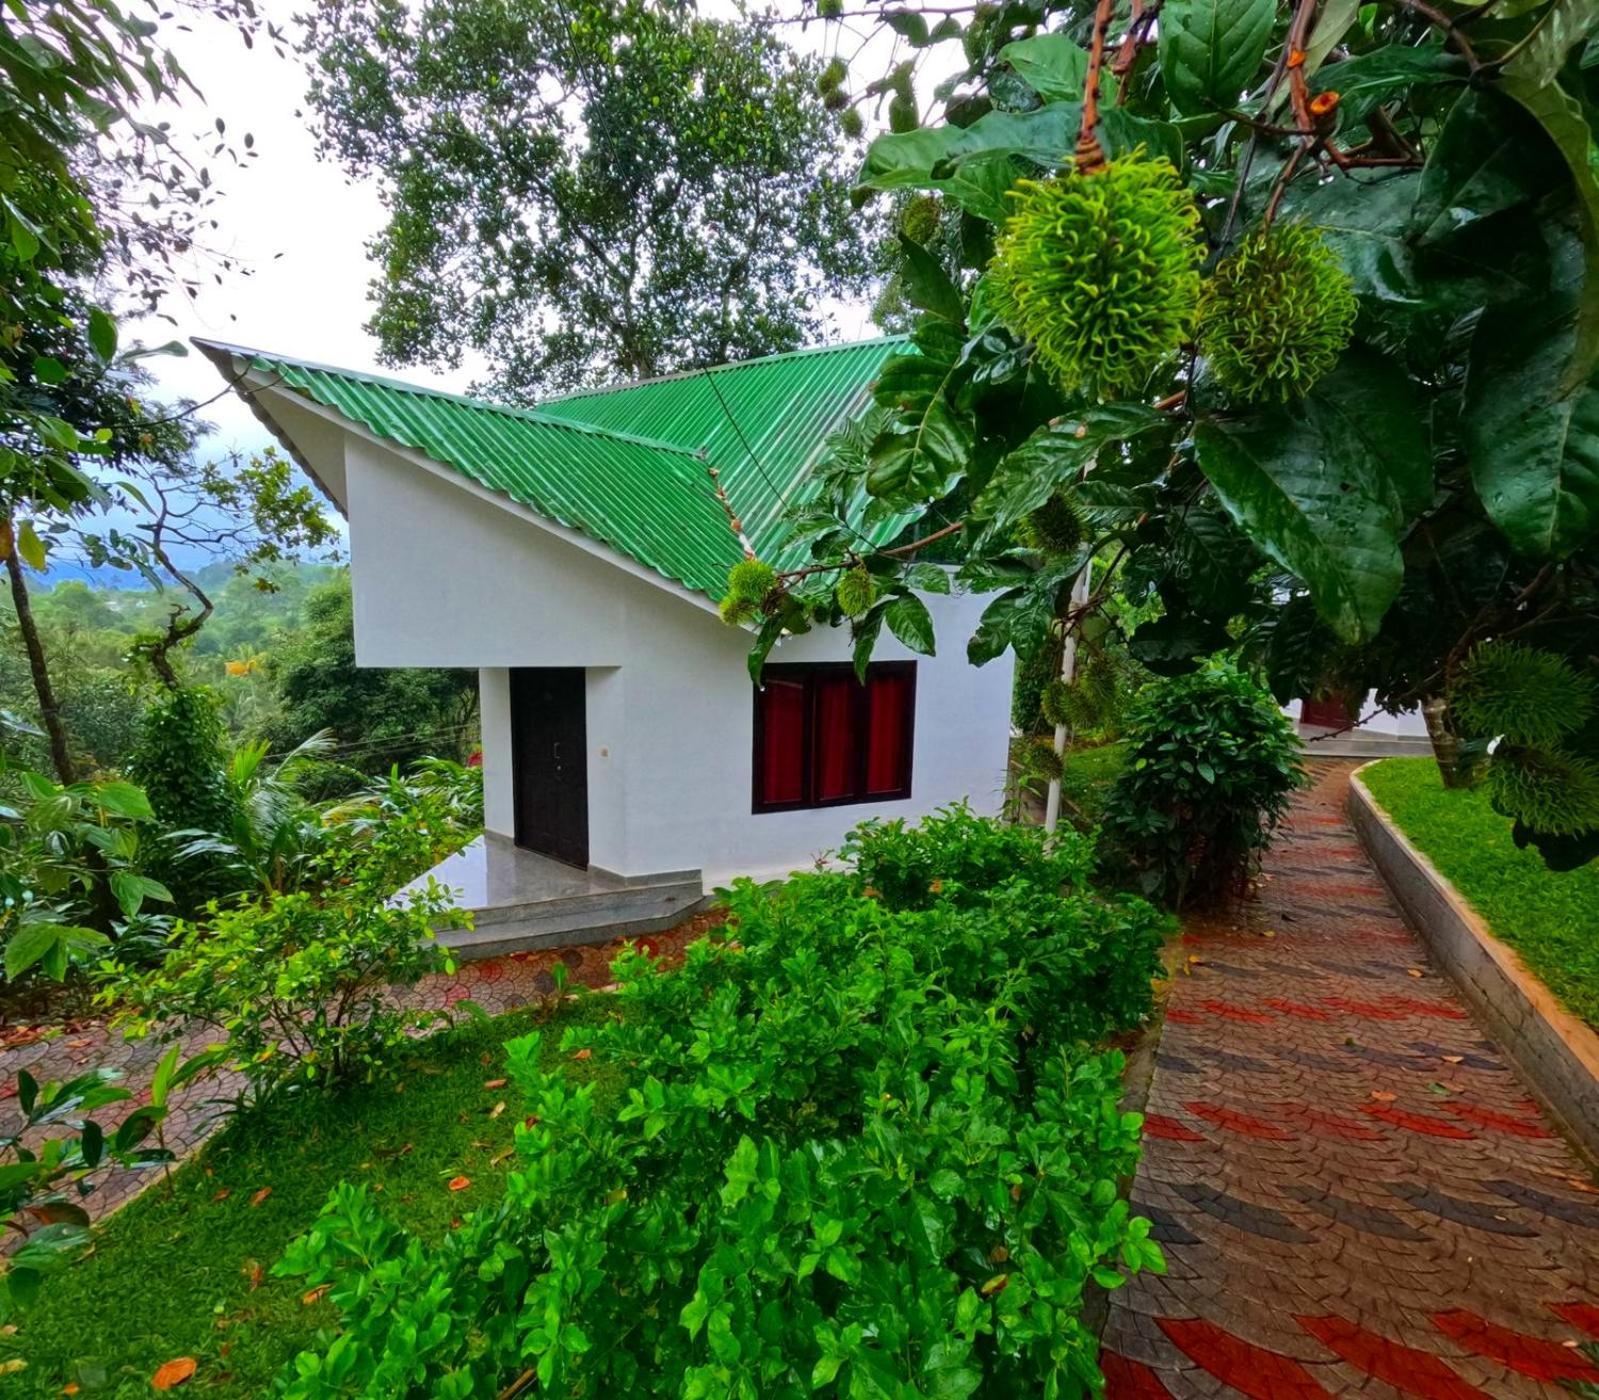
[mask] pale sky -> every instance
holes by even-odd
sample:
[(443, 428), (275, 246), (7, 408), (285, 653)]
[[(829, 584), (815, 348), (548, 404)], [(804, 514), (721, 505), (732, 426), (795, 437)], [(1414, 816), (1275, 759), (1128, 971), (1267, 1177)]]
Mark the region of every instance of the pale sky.
[[(209, 267), (197, 300), (176, 294), (164, 309), (177, 325), (154, 319), (125, 326), (124, 339), (156, 344), (199, 335), (357, 369), (370, 369), (459, 392), (482, 366), (468, 365), (444, 377), (419, 367), (385, 368), (377, 363), (375, 342), (361, 329), (369, 314), (365, 244), (382, 226), (383, 211), (374, 186), (350, 184), (336, 163), (319, 161), (306, 119), (295, 114), (305, 106), (306, 73), (298, 56), (279, 57), (269, 41), (247, 50), (234, 27), (201, 17), (188, 33), (175, 33), (170, 43), (205, 99), (169, 116), (178, 142), (206, 152), (215, 143), (214, 118), (221, 116), (236, 147), (247, 130), (254, 136), (257, 157), (242, 168), (208, 159), (220, 193), (211, 210), (219, 223), (215, 246), (235, 257), (239, 269), (216, 282)], [(208, 360), (192, 351), (186, 359), (159, 357), (149, 361), (161, 398), (209, 399), (223, 384)], [(211, 452), (264, 447), (269, 438), (241, 401), (231, 393), (204, 410), (218, 430), (206, 449)], [(836, 307), (841, 338), (851, 339), (874, 334), (864, 304)], [(261, 10), (293, 36), (292, 14), (304, 1), (263, 0)], [(823, 29), (813, 24), (803, 35), (796, 25), (785, 36), (797, 47), (814, 48), (823, 42)]]

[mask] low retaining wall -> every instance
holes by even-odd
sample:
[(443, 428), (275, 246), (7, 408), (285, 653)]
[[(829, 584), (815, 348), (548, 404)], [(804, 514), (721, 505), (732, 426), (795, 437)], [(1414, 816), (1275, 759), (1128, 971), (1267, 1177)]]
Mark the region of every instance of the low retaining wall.
[(1357, 769), (1349, 785), (1348, 810), (1353, 826), (1385, 883), (1440, 965), (1450, 974), (1483, 1024), (1496, 1037), (1569, 1134), (1592, 1157), (1599, 1159), (1599, 1035), (1562, 1008), (1512, 949), (1498, 939), (1452, 885), (1404, 835), (1366, 789)]

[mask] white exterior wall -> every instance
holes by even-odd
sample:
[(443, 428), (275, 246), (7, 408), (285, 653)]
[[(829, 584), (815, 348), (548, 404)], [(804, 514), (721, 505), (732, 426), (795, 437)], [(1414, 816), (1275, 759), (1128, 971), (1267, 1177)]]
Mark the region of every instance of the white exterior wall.
[[(910, 799), (779, 813), (752, 814), (753, 693), (744, 662), (752, 636), (721, 623), (708, 599), (654, 582), (653, 576), (547, 529), (511, 503), (472, 493), (395, 452), (352, 436), (345, 454), (358, 662), (367, 666), (469, 666), (480, 670), (487, 826), (509, 836), (513, 825), (508, 667), (579, 666), (586, 667), (590, 862), (625, 876), (700, 868), (709, 887), (739, 875), (781, 875), (834, 848), (852, 825), (870, 815), (918, 816), (963, 797), (988, 814), (1000, 807), (1007, 760), (1012, 666), (1009, 654), (978, 669), (967, 662), (964, 649), (987, 599), (969, 596), (927, 597), (941, 653), (919, 658), (885, 633), (875, 652), (877, 659), (917, 661), (914, 757)], [(848, 632), (838, 629), (788, 639), (773, 652), (774, 662), (848, 661)]]
[[(1419, 708), (1413, 708), (1394, 715), (1378, 712), (1371, 719), (1360, 727), (1359, 732), (1406, 738), (1416, 737), (1423, 738), (1427, 737), (1426, 725)], [(1282, 707), (1288, 717), (1298, 723), (1302, 710), (1303, 701), (1295, 698)], [(1375, 694), (1367, 694), (1359, 712), (1361, 716), (1372, 712), (1375, 706)]]

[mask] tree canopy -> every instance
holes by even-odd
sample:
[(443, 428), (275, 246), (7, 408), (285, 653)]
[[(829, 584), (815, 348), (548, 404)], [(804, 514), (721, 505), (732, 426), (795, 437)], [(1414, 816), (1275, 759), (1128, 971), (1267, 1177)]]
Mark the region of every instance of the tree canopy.
[[(1563, 3), (1360, 6), (1341, 0), (1025, 1), (880, 12), (912, 54), (891, 73), (850, 74), (846, 85), (914, 90), (918, 62), (941, 44), (961, 44), (965, 68), (931, 94), (929, 124), (877, 137), (860, 172), (859, 196), (932, 195), (958, 226), (958, 239), (900, 237), (903, 291), (918, 309), (911, 351), (886, 363), (872, 419), (844, 443), (795, 525), (812, 540), (816, 566), (777, 582), (763, 601), (755, 665), (778, 636), (850, 612), (862, 661), (886, 622), (907, 643), (931, 649), (931, 629), (903, 626), (923, 579), (916, 538), (953, 551), (967, 584), (997, 593), (968, 649), (979, 665), (1011, 647), (1025, 658), (1065, 631), (1118, 625), (1102, 606), (1113, 590), (1154, 605), (1129, 642), (1145, 665), (1178, 672), (1218, 649), (1242, 650), (1283, 696), (1328, 694), (1426, 710), (1437, 739), (1493, 751), (1503, 809), (1556, 860), (1579, 860), (1599, 848), (1599, 727), (1580, 706), (1553, 745), (1526, 742), (1515, 728), (1475, 733), (1448, 701), (1473, 676), (1510, 670), (1479, 661), (1486, 646), (1526, 645), (1562, 659), (1591, 694), (1599, 644), (1599, 187), (1594, 174), (1594, 6)], [(906, 544), (866, 556), (840, 515), (860, 493), (920, 517)], [(875, 580), (868, 609), (840, 608), (845, 585), (864, 568)], [(1528, 793), (1594, 794), (1585, 815)], [(1046, 507), (1075, 526), (1028, 529)], [(1085, 599), (1072, 588), (1093, 560), (1096, 583)]]
[(841, 143), (817, 89), (819, 70), (760, 27), (701, 18), (689, 7), (644, 0), (515, 0), (486, 7), (468, 0), (323, 0), (306, 18), (304, 48), (316, 64), (311, 96), (322, 147), (355, 176), (380, 178), (389, 220), (374, 242), (373, 330), (390, 362), (454, 366), (468, 348), (487, 357), (494, 390), (526, 399), (612, 376), (639, 377), (796, 348), (824, 330), (823, 298), (859, 288), (869, 266), (863, 229), (850, 217)]

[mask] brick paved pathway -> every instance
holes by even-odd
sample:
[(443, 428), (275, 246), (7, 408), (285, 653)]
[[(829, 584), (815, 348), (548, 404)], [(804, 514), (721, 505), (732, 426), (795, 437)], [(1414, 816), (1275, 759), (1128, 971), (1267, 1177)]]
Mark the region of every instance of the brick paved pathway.
[(1342, 815), (1350, 764), (1322, 763), (1268, 860), (1260, 897), (1229, 919), (1191, 923), (1183, 938), (1192, 973), (1175, 977), (1148, 1103), (1148, 1133), (1132, 1201), (1154, 1220), (1171, 1268), (1113, 1294), (1103, 1359), (1111, 1400), (1205, 1397), (1305, 1400), (1326, 1395), (1462, 1400), (1480, 1397), (1566, 1397), (1562, 1381), (1599, 1379), (1575, 1343), (1599, 1337), (1599, 1195), (1575, 1153), (1555, 1132), (1497, 1047), (1486, 1040), (1394, 909)]
[[(150, 1040), (131, 1042), (99, 1023), (88, 1028), (0, 1049), (0, 1131), (14, 1131), (21, 1118), (16, 1099), (18, 1070), (27, 1070), (38, 1082), (65, 1081), (98, 1066), (114, 1065), (124, 1070), (120, 1085), (133, 1093), (131, 1098), (92, 1115), (107, 1130), (149, 1099), (149, 1080), (168, 1045)], [(568, 985), (602, 986), (610, 982), (610, 963), (621, 946), (620, 940), (606, 945), (550, 950), (461, 963), (454, 975), (426, 977), (405, 999), (418, 1007), (445, 1009), (469, 999), (492, 1016), (540, 1001), (555, 990), (554, 967), (558, 961), (568, 968)], [(241, 1076), (229, 1073), (176, 1092), (165, 1126), (167, 1147), (183, 1159), (223, 1122), (216, 1100), (232, 1100), (245, 1086)], [(158, 1180), (159, 1172), (118, 1170), (101, 1177), (94, 1193), (82, 1202), (93, 1217), (102, 1216)], [(715, 916), (701, 913), (674, 929), (639, 940), (671, 958)], [(185, 1055), (195, 1053), (217, 1038), (198, 1030), (185, 1038)]]

